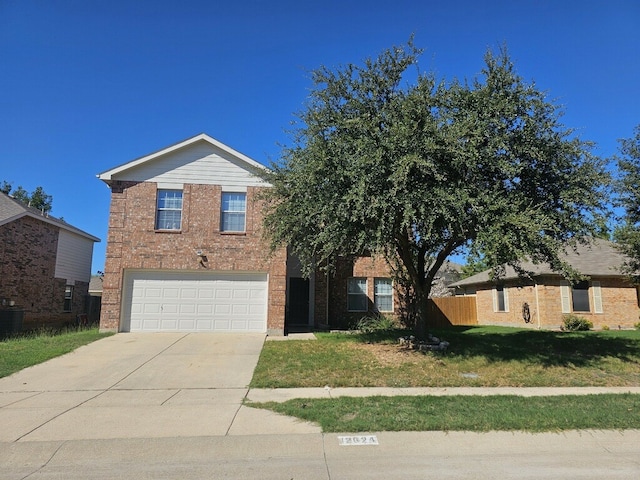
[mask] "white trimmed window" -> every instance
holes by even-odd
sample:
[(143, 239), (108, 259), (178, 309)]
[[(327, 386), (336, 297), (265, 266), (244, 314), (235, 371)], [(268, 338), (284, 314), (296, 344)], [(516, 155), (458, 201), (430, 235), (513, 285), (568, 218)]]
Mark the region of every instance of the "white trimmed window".
[(223, 232), (245, 232), (246, 216), (246, 193), (234, 192), (222, 192), (221, 213), (221, 225), (220, 230)]
[(562, 313), (590, 313), (593, 306), (593, 313), (603, 313), (602, 294), (601, 285), (599, 281), (593, 281), (590, 286), (589, 281), (582, 281), (571, 285), (567, 282), (563, 281), (560, 288), (561, 296)]
[(183, 192), (180, 190), (175, 190), (159, 189), (157, 193), (157, 202), (156, 229), (159, 230), (181, 230), (181, 219), (183, 200)]
[(502, 285), (496, 285), (493, 289), (493, 308), (494, 312), (509, 312), (508, 289)]
[(70, 312), (72, 311), (73, 303), (73, 293), (74, 287), (71, 285), (67, 285), (65, 288), (64, 302), (63, 307), (63, 311), (66, 312)]
[(392, 280), (388, 278), (374, 278), (374, 301), (377, 312), (393, 312), (393, 297)]
[(367, 278), (348, 278), (348, 311), (355, 312), (366, 312), (368, 309), (367, 284)]

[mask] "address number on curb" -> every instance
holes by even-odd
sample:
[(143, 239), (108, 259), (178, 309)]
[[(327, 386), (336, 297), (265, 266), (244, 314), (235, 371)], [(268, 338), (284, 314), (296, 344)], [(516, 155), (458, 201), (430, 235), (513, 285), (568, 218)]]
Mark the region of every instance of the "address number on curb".
[(359, 436), (338, 436), (339, 444), (341, 446), (354, 446), (375, 445), (379, 445), (378, 441), (377, 436), (373, 435), (363, 435)]

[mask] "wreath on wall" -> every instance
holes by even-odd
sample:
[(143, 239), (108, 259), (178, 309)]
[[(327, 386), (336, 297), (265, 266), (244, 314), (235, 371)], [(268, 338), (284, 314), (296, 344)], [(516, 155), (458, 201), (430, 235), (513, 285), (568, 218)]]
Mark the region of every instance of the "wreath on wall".
[(531, 316), (529, 304), (526, 302), (524, 302), (522, 308), (522, 316), (525, 323), (530, 323), (531, 319)]

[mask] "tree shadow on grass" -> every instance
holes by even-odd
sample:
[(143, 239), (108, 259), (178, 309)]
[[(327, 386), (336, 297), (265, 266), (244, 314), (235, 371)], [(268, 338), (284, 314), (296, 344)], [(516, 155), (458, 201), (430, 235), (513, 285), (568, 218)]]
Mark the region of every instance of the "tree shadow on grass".
[(638, 363), (640, 359), (640, 338), (623, 335), (602, 334), (598, 332), (566, 332), (517, 330), (510, 332), (476, 332), (468, 329), (461, 331), (453, 329), (442, 331), (443, 336), (448, 334), (448, 340), (451, 344), (448, 355), (461, 356), (481, 356), (492, 362), (516, 360), (525, 361), (544, 366), (586, 366), (607, 358), (613, 358), (630, 363)]
[[(562, 332), (483, 327), (451, 327), (444, 329), (432, 330), (433, 334), (450, 343), (446, 356), (458, 357), (484, 357), (488, 362), (525, 361), (547, 367), (556, 366), (573, 366), (577, 367), (591, 365), (607, 358), (612, 358), (629, 363), (640, 363), (640, 333), (635, 331), (609, 332)], [(409, 333), (405, 331), (392, 331), (357, 335), (357, 340), (366, 343), (386, 343), (397, 341), (398, 337)]]

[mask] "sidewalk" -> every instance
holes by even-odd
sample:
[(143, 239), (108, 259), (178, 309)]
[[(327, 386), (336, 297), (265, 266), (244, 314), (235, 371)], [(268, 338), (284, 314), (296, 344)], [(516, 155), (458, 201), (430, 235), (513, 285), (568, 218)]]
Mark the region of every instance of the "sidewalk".
[(247, 400), (254, 402), (282, 402), (296, 398), (327, 398), (381, 396), (478, 396), (511, 395), (528, 397), (541, 396), (581, 395), (606, 394), (610, 393), (617, 394), (629, 393), (640, 394), (640, 387), (428, 387), (406, 388), (369, 387), (359, 388), (332, 388), (328, 387), (307, 388), (250, 389), (247, 395)]

